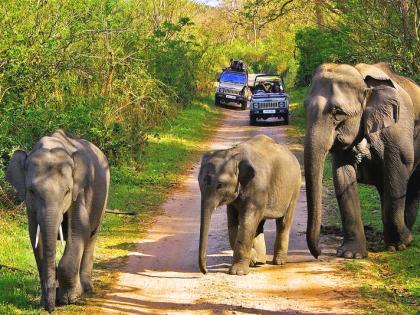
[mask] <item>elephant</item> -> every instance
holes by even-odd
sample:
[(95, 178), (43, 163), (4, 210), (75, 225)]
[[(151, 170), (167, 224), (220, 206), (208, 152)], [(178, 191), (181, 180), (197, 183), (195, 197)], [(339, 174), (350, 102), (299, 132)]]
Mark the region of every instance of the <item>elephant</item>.
[[(42, 137), (34, 146), (30, 152), (17, 150), (9, 161), (6, 172), (6, 178), (17, 191), (17, 199), (26, 203), (29, 234), (40, 278), (41, 294), (41, 306), (50, 313), (55, 309), (56, 303), (61, 305), (73, 303), (85, 292), (89, 292), (93, 290), (92, 280), (93, 254), (97, 233), (105, 211), (109, 187), (110, 173), (107, 158), (96, 146), (86, 140), (73, 138), (62, 130), (57, 130), (50, 136)], [(66, 242), (64, 253), (57, 267), (56, 262), (56, 243), (58, 238)]]
[(386, 63), (372, 64), (360, 64), (354, 66), (343, 64), (322, 64), (315, 70), (309, 93), (305, 101), (306, 121), (307, 125), (304, 148), (304, 161), (308, 211), (307, 234), (307, 243), (311, 253), (316, 258), (321, 254), (319, 243), (322, 203), (322, 181), (324, 164), (327, 154), (331, 154), (334, 188), (340, 211), (343, 231), (343, 242), (337, 250), (337, 256), (347, 258), (366, 258), (368, 254), (356, 182), (373, 185), (380, 195), (384, 242), (389, 251), (404, 250), (413, 239), (411, 231), (418, 211), (420, 196), (420, 87), (411, 80), (394, 73)]
[(289, 234), (301, 185), (301, 172), (299, 162), (286, 146), (278, 143), (266, 135), (258, 135), (229, 149), (206, 152), (202, 157), (198, 180), (201, 193), (201, 219), (199, 249), (199, 267), (202, 273), (207, 273), (206, 261), (209, 227), (211, 215), (214, 209), (223, 205), (227, 205), (227, 220), (230, 246), (233, 250), (233, 261), (229, 273), (235, 275), (246, 275), (249, 271), (249, 265), (266, 262), (266, 251), (263, 230), (263, 226), (266, 219), (276, 219), (277, 233), (275, 242), (273, 263), (277, 265), (286, 264), (289, 240)]

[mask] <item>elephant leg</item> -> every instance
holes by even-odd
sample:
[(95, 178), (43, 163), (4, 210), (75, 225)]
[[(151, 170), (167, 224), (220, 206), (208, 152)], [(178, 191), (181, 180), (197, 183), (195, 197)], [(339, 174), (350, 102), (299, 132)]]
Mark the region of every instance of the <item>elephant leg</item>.
[[(384, 226), (384, 237), (385, 243), (390, 251), (400, 250), (404, 250), (406, 247), (413, 239), (411, 232), (405, 224), (404, 212), (405, 212), (407, 190), (410, 173), (410, 167), (403, 162), (400, 152), (389, 151), (385, 152), (384, 165), (384, 190), (383, 197), (382, 218)], [(410, 203), (416, 202), (412, 198), (409, 202)]]
[(69, 243), (66, 247), (64, 254), (58, 265), (58, 270), (57, 274), (59, 282), (58, 299), (58, 304), (63, 305), (74, 303), (80, 296), (83, 292), (79, 274), (80, 270), (80, 265), (83, 253), (84, 247), (84, 241), (77, 237), (72, 237)]
[(407, 190), (405, 207), (404, 214), (405, 223), (408, 229), (411, 231), (416, 219), (420, 203), (420, 166), (417, 166), (416, 170), (412, 174), (408, 183)]
[(239, 223), (238, 218), (238, 212), (232, 205), (228, 205), (227, 208), (227, 222), (228, 226), (229, 240), (231, 248), (234, 249), (238, 228)]
[[(263, 226), (266, 221), (262, 221), (258, 227), (256, 235), (253, 242), (253, 248), (251, 249), (251, 253), (250, 266), (253, 266), (257, 264), (265, 264), (266, 256), (266, 252), (265, 241), (263, 231)], [(231, 248), (234, 249), (238, 228), (239, 223), (238, 218), (238, 212), (233, 206), (229, 205), (227, 207), (227, 218), (228, 224), (229, 240)]]
[(282, 265), (286, 264), (287, 257), (289, 244), (289, 240), (290, 230), (292, 226), (294, 214), (295, 212), (297, 200), (300, 189), (295, 193), (291, 202), (290, 203), (286, 213), (284, 217), (276, 219), (276, 238), (274, 246), (273, 265)]
[(89, 217), (83, 203), (74, 209), (70, 215), (69, 221), (71, 222), (69, 229), (70, 233), (63, 256), (58, 265), (59, 295), (59, 304), (67, 304), (74, 303), (80, 296), (83, 292), (82, 285), (80, 279), (80, 272), (81, 262), (85, 248), (90, 236)]
[(368, 256), (363, 224), (361, 218), (361, 213), (359, 197), (357, 189), (357, 180), (356, 171), (351, 161), (351, 157), (346, 155), (345, 153), (334, 153), (332, 156), (333, 173), (335, 192), (339, 207), (342, 221), (343, 231), (344, 237), (342, 245), (338, 248), (337, 253), (338, 256), (348, 258), (362, 258)]
[(43, 255), (42, 240), (41, 241), (42, 236), (41, 234), (39, 239), (37, 248), (35, 248), (35, 244), (37, 229), (38, 224), (36, 218), (36, 213), (27, 211), (28, 221), (28, 229), (31, 242), (38, 270), (39, 277), (40, 281), (41, 293), (41, 299), (40, 301), (41, 307), (44, 307), (46, 300), (46, 294), (47, 294), (43, 279), (42, 270), (42, 259)]
[(94, 249), (97, 237), (96, 232), (90, 239), (86, 245), (82, 258), (80, 270), (80, 278), (83, 290), (83, 292), (92, 292), (93, 290), (92, 274), (93, 266), (93, 259)]
[(251, 259), (250, 264), (251, 266), (256, 265), (265, 264), (266, 262), (266, 247), (263, 228), (265, 221), (264, 219), (258, 226), (257, 230), (256, 235), (253, 241), (253, 247), (251, 251)]
[(239, 226), (236, 240), (234, 248), (233, 259), (233, 264), (230, 270), (230, 274), (241, 275), (248, 274), (249, 270), (249, 266), (251, 257), (251, 252), (258, 225), (261, 219), (261, 215), (258, 213), (257, 209), (253, 206), (248, 205), (244, 212), (240, 214), (239, 219)]

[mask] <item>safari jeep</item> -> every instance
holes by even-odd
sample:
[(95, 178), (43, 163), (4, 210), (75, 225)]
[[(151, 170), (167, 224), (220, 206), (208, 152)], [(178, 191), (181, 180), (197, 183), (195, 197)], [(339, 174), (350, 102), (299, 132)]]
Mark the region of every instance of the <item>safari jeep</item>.
[(235, 60), (231, 60), (231, 66), (224, 69), (218, 77), (218, 85), (216, 89), (215, 96), (215, 105), (218, 105), (230, 103), (235, 103), (241, 105), (241, 109), (244, 110), (247, 108), (250, 92), (249, 94), (248, 79), (248, 73), (242, 61)]
[(280, 75), (260, 74), (255, 77), (254, 83), (251, 88), (252, 92), (250, 107), (250, 124), (253, 125), (257, 122), (257, 119), (261, 119), (266, 120), (271, 117), (282, 118), (285, 124), (289, 124), (289, 96), (284, 91), (283, 83)]

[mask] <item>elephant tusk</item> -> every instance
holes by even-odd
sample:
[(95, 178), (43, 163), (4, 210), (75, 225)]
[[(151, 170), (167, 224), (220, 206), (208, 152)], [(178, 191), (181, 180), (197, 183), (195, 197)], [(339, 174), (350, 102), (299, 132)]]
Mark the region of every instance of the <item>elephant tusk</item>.
[(60, 223), (59, 230), (59, 235), (61, 242), (62, 247), (64, 247), (64, 242), (63, 233), (62, 226)]
[(35, 243), (35, 248), (37, 248), (39, 240), (40, 232), (40, 227), (38, 223), (37, 228)]

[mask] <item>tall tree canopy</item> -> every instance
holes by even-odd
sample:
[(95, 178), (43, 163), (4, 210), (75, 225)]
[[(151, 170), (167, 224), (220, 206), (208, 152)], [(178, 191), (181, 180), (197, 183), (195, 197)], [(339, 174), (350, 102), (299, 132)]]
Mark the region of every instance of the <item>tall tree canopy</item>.
[(207, 6), (190, 0), (91, 0), (84, 1), (59, 0), (30, 0), (26, 1), (4, 0), (0, 2), (0, 101), (0, 170), (17, 147), (29, 148), (36, 139), (58, 127), (65, 128), (98, 144), (116, 164), (120, 160), (137, 160), (151, 132), (168, 117), (189, 104), (192, 99), (204, 91), (211, 90), (216, 73), (233, 58), (243, 58), (253, 72), (280, 72), (285, 76), (287, 85), (308, 84), (313, 70), (321, 62), (389, 62), (395, 70), (419, 81), (419, 44), (420, 6), (418, 0), (309, 0), (224, 0), (216, 7)]

